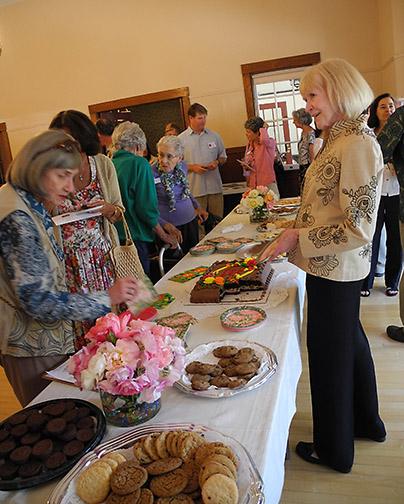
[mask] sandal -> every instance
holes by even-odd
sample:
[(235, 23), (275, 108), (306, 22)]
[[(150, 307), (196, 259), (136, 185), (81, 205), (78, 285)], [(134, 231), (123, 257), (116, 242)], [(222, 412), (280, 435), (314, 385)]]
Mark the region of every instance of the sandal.
[(360, 297), (369, 297), (370, 295), (370, 291), (368, 290), (363, 290), (365, 291), (361, 291), (360, 295), (362, 296)]
[(388, 287), (387, 289), (386, 287), (386, 296), (392, 297), (397, 295), (398, 294), (398, 290), (396, 290), (392, 288)]

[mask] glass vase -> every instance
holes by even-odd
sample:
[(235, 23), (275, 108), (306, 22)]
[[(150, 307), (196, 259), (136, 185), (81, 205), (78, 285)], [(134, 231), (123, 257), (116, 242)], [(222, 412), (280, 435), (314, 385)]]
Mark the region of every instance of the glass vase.
[(252, 209), (252, 213), (250, 216), (250, 222), (262, 222), (268, 219), (269, 218), (269, 214), (268, 209), (266, 205), (263, 205)]
[(128, 427), (144, 423), (155, 416), (161, 408), (161, 398), (152, 403), (145, 403), (147, 402), (138, 403), (137, 400), (140, 394), (128, 395), (117, 395), (106, 392), (101, 389), (99, 389), (103, 409), (107, 422), (115, 426), (124, 427)]

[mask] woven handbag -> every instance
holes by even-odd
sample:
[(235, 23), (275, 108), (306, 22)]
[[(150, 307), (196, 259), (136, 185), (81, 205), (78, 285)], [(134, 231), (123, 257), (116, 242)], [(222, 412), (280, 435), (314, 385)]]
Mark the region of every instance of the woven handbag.
[(120, 245), (116, 243), (113, 233), (111, 229), (111, 239), (113, 247), (110, 252), (110, 254), (115, 270), (116, 278), (121, 278), (127, 276), (132, 276), (138, 279), (142, 279), (145, 274), (139, 258), (137, 250), (131, 237), (130, 231), (124, 216), (122, 213), (122, 221), (125, 233), (126, 241), (126, 245)]

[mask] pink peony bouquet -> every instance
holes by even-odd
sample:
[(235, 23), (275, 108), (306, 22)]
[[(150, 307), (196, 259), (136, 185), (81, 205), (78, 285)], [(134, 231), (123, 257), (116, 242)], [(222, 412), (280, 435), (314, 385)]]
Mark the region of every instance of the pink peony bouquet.
[(137, 319), (128, 311), (118, 315), (111, 313), (99, 319), (87, 334), (86, 339), (90, 341), (81, 351), (70, 358), (67, 366), (68, 372), (74, 376), (77, 385), (81, 388), (91, 390), (96, 386), (108, 393), (127, 395), (140, 394), (137, 402), (144, 402), (151, 403), (160, 398), (162, 390), (167, 386), (171, 386), (183, 375), (185, 360), (184, 342), (176, 336), (173, 329)]

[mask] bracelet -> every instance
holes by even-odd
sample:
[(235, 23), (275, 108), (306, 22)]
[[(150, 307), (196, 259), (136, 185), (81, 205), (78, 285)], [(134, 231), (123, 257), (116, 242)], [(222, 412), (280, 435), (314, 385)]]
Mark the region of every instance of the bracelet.
[(115, 217), (119, 212), (120, 211), (119, 207), (115, 207), (115, 209), (111, 217)]

